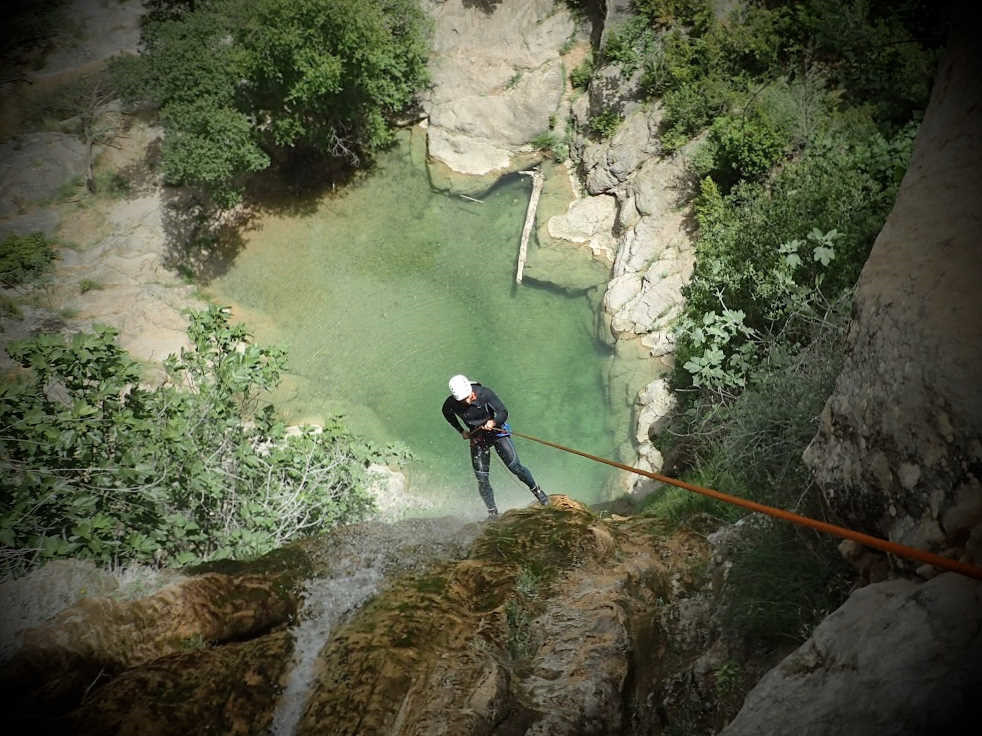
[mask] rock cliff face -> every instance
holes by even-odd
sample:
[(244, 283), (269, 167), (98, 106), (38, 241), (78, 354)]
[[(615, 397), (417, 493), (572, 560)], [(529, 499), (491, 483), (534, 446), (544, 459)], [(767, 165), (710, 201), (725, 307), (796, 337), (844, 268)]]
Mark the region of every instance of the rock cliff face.
[(963, 576), (950, 572), (923, 584), (899, 579), (868, 586), (854, 593), (844, 605), (820, 624), (807, 642), (768, 673), (748, 695), (742, 709), (720, 736), (743, 736), (783, 733), (803, 735), (874, 734), (881, 736), (909, 736), (972, 729), (977, 695), (982, 681), (982, 584)]
[(550, 127), (550, 116), (556, 116), (565, 87), (566, 76), (560, 50), (578, 36), (569, 10), (551, 0), (501, 0), (485, 2), (464, 2), (460, 0), (429, 1), (424, 4), (435, 24), (433, 53), (430, 66), (434, 87), (424, 102), (428, 117), (428, 148), (431, 176), (439, 187), (461, 191), (484, 191), (502, 175), (519, 169), (539, 156), (527, 144)]
[(857, 289), (848, 355), (835, 389), (822, 414), (820, 430), (805, 454), (835, 512), (854, 526), (906, 544), (982, 562), (982, 391), (978, 382), (982, 371), (982, 228), (979, 217), (982, 188), (982, 65), (975, 38), (955, 38), (940, 71), (896, 202), (862, 272)]
[[(498, 522), (481, 527), (438, 520), (356, 526), (280, 551), (255, 563), (211, 567), (149, 598), (126, 603), (102, 599), (85, 599), (46, 625), (21, 633), (19, 649), (4, 670), (4, 686), (21, 697), (11, 722), (25, 729), (84, 734), (136, 733), (159, 734), (209, 733), (266, 734), (272, 725), (280, 733), (317, 734), (563, 734), (646, 733), (661, 681), (671, 674), (667, 655), (677, 648), (660, 623), (658, 612), (694, 585), (706, 555), (706, 542), (688, 531), (668, 536), (654, 519), (602, 519), (566, 497), (553, 496), (551, 507), (508, 511)], [(305, 589), (311, 599), (317, 582), (334, 577), (343, 587), (326, 589), (338, 615), (319, 637), (304, 638), (302, 627), (286, 629)], [(304, 660), (311, 666), (291, 722), (276, 710), (294, 669)], [(348, 612), (339, 593), (371, 578), (365, 606), (353, 602)], [(300, 619), (310, 615), (310, 599)]]
[[(934, 550), (979, 565), (982, 559), (982, 396), (978, 384), (982, 345), (982, 255), (978, 206), (982, 198), (982, 66), (977, 44), (978, 25), (964, 22), (950, 44), (895, 205), (863, 271), (856, 294), (849, 355), (806, 456), (835, 512), (851, 525), (906, 544)], [(975, 699), (982, 685), (982, 582), (949, 572), (928, 581), (891, 580), (862, 588), (819, 626), (809, 640), (760, 681), (724, 734), (730, 736), (783, 732), (805, 734), (875, 733), (889, 735), (925, 734), (959, 729), (975, 721)], [(929, 578), (933, 569), (918, 570)]]

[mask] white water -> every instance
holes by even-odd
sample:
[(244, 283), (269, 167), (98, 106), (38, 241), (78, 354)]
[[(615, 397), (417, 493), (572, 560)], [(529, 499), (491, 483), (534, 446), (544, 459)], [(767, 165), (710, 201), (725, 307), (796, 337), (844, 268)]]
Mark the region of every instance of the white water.
[(323, 555), (328, 558), (329, 573), (309, 580), (305, 588), (302, 609), (294, 631), (294, 653), (287, 682), (278, 702), (269, 733), (273, 736), (294, 736), (309, 700), (311, 688), (315, 685), (318, 656), (329, 641), (333, 630), (370, 598), (385, 587), (386, 580), (395, 574), (423, 569), (433, 561), (460, 558), (479, 531), (479, 526), (456, 519), (415, 519), (392, 523), (367, 523), (341, 530), (324, 543)]
[(380, 568), (368, 567), (347, 576), (311, 579), (305, 591), (302, 620), (294, 630), (295, 643), (292, 670), (284, 690), (280, 697), (270, 730), (271, 736), (293, 736), (308, 699), (310, 690), (314, 680), (316, 659), (334, 627), (345, 614), (357, 608), (377, 591), (382, 575)]

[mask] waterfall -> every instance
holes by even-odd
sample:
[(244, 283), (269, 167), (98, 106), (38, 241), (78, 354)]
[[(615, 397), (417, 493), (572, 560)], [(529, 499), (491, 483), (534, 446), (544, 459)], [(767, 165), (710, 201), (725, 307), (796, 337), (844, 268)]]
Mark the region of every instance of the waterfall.
[(317, 657), (329, 637), (332, 630), (344, 614), (357, 608), (377, 590), (383, 573), (376, 567), (367, 567), (351, 574), (337, 577), (312, 579), (306, 586), (300, 623), (294, 628), (294, 654), (291, 671), (283, 692), (280, 697), (270, 730), (271, 736), (292, 736), (306, 705), (311, 686), (313, 682)]
[(294, 630), (294, 652), (288, 679), (280, 696), (269, 732), (271, 736), (293, 736), (304, 713), (315, 678), (316, 663), (320, 653), (329, 640), (332, 632), (342, 621), (383, 588), (391, 575), (419, 569), (436, 560), (459, 559), (476, 535), (480, 526), (457, 519), (412, 519), (389, 524), (378, 522), (357, 525), (335, 533), (329, 549), (322, 550), (329, 572), (309, 579), (303, 593), (303, 605)]

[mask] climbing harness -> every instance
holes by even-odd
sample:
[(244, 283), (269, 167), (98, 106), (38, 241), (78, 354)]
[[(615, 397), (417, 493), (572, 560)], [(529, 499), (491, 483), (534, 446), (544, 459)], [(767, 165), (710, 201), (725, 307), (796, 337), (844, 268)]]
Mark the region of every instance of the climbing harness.
[(507, 422), (502, 425), (489, 430), (479, 427), (469, 430), (468, 438), (479, 444), (490, 445), (499, 439), (504, 437), (508, 437), (512, 435), (510, 424)]
[(784, 510), (726, 494), (715, 490), (692, 484), (657, 473), (640, 469), (512, 430), (511, 435), (519, 437), (605, 464), (731, 504), (819, 531), (855, 541), (866, 546), (906, 558), (982, 580), (982, 567), (973, 565), (893, 542)]

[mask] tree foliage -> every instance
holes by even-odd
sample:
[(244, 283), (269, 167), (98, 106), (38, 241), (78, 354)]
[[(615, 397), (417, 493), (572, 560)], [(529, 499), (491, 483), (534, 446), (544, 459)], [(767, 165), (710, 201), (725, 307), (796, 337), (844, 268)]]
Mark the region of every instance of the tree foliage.
[[(694, 384), (731, 390), (745, 384), (746, 373), (763, 353), (752, 346), (755, 336), (778, 335), (791, 346), (804, 339), (799, 328), (855, 284), (872, 244), (893, 204), (912, 146), (915, 125), (907, 126), (888, 141), (869, 120), (853, 117), (821, 139), (815, 139), (800, 159), (786, 165), (767, 182), (742, 181), (724, 196), (711, 178), (704, 179), (696, 205), (699, 232), (696, 243), (697, 261), (690, 283), (685, 287), (686, 306), (678, 327), (678, 364), (688, 371)], [(709, 321), (732, 325), (726, 339), (708, 340), (703, 327)], [(683, 375), (678, 378), (682, 385), (689, 383)]]
[[(850, 294), (894, 200), (908, 161), (943, 39), (944, 16), (922, 0), (776, 0), (748, 0), (725, 12), (707, 0), (634, 0), (643, 24), (628, 25), (617, 41), (616, 57), (641, 65), (643, 89), (662, 103), (661, 142), (668, 152), (686, 146), (694, 191), (696, 262), (676, 329), (674, 388), (681, 402), (672, 426), (655, 441), (677, 475), (747, 498), (821, 517), (827, 512), (801, 458), (841, 364)], [(843, 569), (831, 541), (781, 525), (767, 524), (744, 531), (719, 602), (730, 622), (750, 642), (773, 642), (775, 637), (798, 638), (845, 594)], [(707, 502), (665, 492), (652, 502), (652, 510), (669, 517), (707, 512)], [(709, 509), (721, 521), (727, 513)]]
[(272, 156), (291, 151), (309, 151), (358, 165), (364, 157), (392, 142), (394, 117), (413, 104), (416, 91), (427, 82), (427, 22), (415, 0), (201, 0), (195, 3), (159, 3), (144, 29), (142, 55), (117, 59), (112, 71), (127, 99), (159, 105), (166, 132), (163, 165), (169, 182), (199, 185), (222, 203), (234, 202), (249, 174), (269, 167)]
[(104, 564), (131, 561), (184, 565), (215, 557), (249, 557), (259, 555), (294, 538), (362, 517), (373, 505), (365, 487), (364, 467), (382, 452), (350, 435), (336, 418), (319, 432), (309, 426), (289, 435), (270, 404), (259, 408), (260, 393), (276, 385), (286, 362), (282, 350), (254, 345), (241, 325), (230, 325), (224, 310), (215, 307), (190, 315), (188, 334), (193, 347), (165, 360), (167, 381), (153, 389), (141, 384), (139, 366), (115, 343), (116, 331), (105, 327), (69, 338), (49, 333), (11, 345), (7, 351), (26, 371), (25, 380), (0, 387), (0, 509), (0, 578), (15, 574), (46, 560), (66, 556), (88, 558)]

